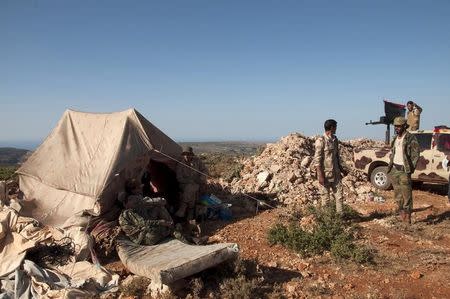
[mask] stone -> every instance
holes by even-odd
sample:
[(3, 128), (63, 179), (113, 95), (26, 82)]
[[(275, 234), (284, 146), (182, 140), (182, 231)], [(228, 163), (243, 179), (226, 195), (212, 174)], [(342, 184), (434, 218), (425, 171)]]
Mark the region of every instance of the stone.
[(292, 183), (296, 181), (295, 180), (297, 179), (297, 176), (293, 173), (291, 173), (288, 177), (288, 181)]
[(270, 171), (273, 173), (277, 173), (282, 167), (280, 165), (276, 164), (270, 166)]
[(417, 270), (413, 271), (410, 275), (413, 279), (417, 280), (423, 277), (423, 274)]
[(267, 171), (262, 171), (264, 172), (260, 172), (257, 176), (258, 185), (260, 186), (262, 185), (269, 180), (270, 176), (271, 176), (269, 172)]
[[(233, 181), (225, 186), (235, 192), (252, 192), (277, 193), (277, 201), (284, 204), (305, 205), (318, 202), (320, 196), (318, 191), (320, 187), (316, 178), (315, 171), (310, 168), (314, 153), (314, 144), (318, 136), (308, 137), (298, 133), (294, 133), (283, 137), (277, 142), (268, 144), (260, 155), (244, 159), (240, 178)], [(354, 202), (358, 199), (364, 200), (368, 193), (374, 190), (364, 173), (353, 168), (347, 177), (343, 179), (344, 191), (347, 202)], [(349, 166), (353, 167), (353, 151), (373, 147), (379, 143), (368, 139), (357, 139), (344, 142), (340, 141), (344, 146), (340, 147), (342, 160)]]
[(311, 156), (307, 156), (303, 158), (301, 162), (301, 166), (305, 168), (308, 167), (308, 166), (312, 160)]

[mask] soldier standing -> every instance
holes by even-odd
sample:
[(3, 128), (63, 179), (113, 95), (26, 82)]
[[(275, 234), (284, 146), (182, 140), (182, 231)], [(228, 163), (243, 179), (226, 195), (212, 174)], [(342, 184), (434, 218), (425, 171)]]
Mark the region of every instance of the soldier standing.
[(403, 222), (411, 223), (411, 214), (413, 206), (412, 189), (411, 175), (415, 169), (420, 155), (419, 144), (415, 136), (407, 131), (408, 125), (406, 119), (403, 117), (396, 117), (394, 120), (394, 124), (396, 135), (391, 143), (391, 149), (390, 162), (388, 167), (388, 171), (394, 190), (395, 198), (398, 204), (399, 213), (400, 217)]
[(325, 131), (324, 135), (318, 138), (315, 143), (315, 152), (313, 164), (317, 172), (317, 175), (320, 186), (321, 203), (323, 207), (330, 199), (331, 194), (334, 198), (336, 203), (336, 209), (337, 213), (342, 214), (343, 194), (343, 187), (341, 182), (342, 178), (342, 174), (347, 175), (349, 170), (342, 162), (340, 155), (338, 138), (335, 135), (337, 127), (337, 123), (334, 119), (325, 120), (324, 127)]
[(420, 122), (420, 116), (422, 112), (422, 108), (412, 101), (408, 101), (407, 104), (408, 113), (407, 114), (407, 123), (409, 126), (409, 131), (414, 131), (419, 130)]
[(206, 184), (206, 176), (201, 174), (207, 172), (203, 164), (193, 153), (192, 147), (188, 146), (184, 147), (183, 146), (182, 159), (183, 164), (178, 164), (176, 175), (181, 191), (181, 199), (180, 204), (175, 216), (182, 218), (186, 217), (188, 221), (193, 219), (194, 215), (195, 201), (199, 198), (199, 194)]

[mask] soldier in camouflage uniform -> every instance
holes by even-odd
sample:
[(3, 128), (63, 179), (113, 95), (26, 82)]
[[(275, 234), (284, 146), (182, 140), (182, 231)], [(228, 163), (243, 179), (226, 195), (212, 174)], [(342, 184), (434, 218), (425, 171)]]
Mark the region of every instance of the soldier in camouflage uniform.
[(403, 117), (398, 117), (394, 119), (394, 123), (396, 135), (391, 143), (391, 151), (390, 162), (388, 168), (388, 173), (393, 186), (396, 200), (398, 204), (399, 213), (400, 217), (403, 222), (411, 223), (411, 214), (413, 207), (411, 175), (415, 170), (420, 154), (420, 149), (419, 144), (415, 136), (406, 131), (408, 127), (406, 119)]
[(137, 244), (146, 245), (152, 245), (156, 244), (165, 238), (172, 235), (174, 231), (174, 225), (171, 217), (165, 207), (165, 200), (162, 198), (157, 198), (151, 199), (146, 196), (145, 200), (142, 196), (142, 185), (135, 180), (131, 180), (126, 182), (126, 192), (119, 194), (119, 199), (125, 207), (119, 217), (119, 224), (122, 230), (129, 239)]
[(206, 173), (206, 170), (203, 164), (193, 153), (192, 147), (187, 146), (183, 148), (182, 159), (183, 164), (178, 164), (176, 174), (177, 180), (180, 186), (181, 192), (180, 204), (175, 216), (182, 218), (185, 217), (189, 220), (193, 219), (194, 215), (195, 202), (199, 197), (199, 195), (203, 190), (206, 185), (206, 177), (201, 173)]
[(408, 101), (407, 104), (408, 113), (407, 114), (407, 123), (409, 127), (408, 130), (410, 131), (414, 131), (419, 130), (420, 124), (420, 116), (422, 112), (422, 108), (412, 101)]
[(332, 195), (334, 198), (337, 212), (342, 214), (343, 197), (342, 174), (347, 176), (349, 170), (341, 159), (339, 149), (339, 140), (335, 135), (337, 127), (337, 122), (331, 119), (324, 122), (324, 127), (325, 131), (324, 135), (318, 138), (315, 143), (315, 153), (313, 161), (313, 166), (316, 170), (318, 179), (320, 186), (321, 203), (324, 207), (327, 203)]

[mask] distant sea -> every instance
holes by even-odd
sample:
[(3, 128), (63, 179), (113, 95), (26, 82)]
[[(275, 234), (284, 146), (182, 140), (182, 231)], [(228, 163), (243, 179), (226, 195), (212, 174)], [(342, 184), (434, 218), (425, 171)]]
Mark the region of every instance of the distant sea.
[[(42, 141), (0, 141), (0, 147), (10, 147), (19, 149), (34, 150), (40, 145)], [(218, 142), (234, 142), (263, 143), (274, 142), (277, 140), (267, 140), (263, 141), (257, 140), (251, 140), (243, 141), (235, 140), (231, 141), (227, 140), (201, 139), (203, 140), (189, 139), (182, 139), (180, 140), (176, 140), (176, 142), (185, 143), (206, 143), (213, 142), (211, 143)]]
[(0, 141), (0, 147), (10, 147), (19, 149), (34, 150), (41, 144), (41, 141)]

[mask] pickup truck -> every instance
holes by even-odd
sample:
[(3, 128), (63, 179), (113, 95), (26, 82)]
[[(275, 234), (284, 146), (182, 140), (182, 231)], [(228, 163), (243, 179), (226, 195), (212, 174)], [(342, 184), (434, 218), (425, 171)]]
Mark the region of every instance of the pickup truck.
[[(449, 174), (447, 170), (443, 168), (442, 163), (444, 157), (450, 155), (450, 128), (446, 126), (438, 126), (433, 130), (423, 130), (411, 131), (410, 133), (415, 135), (420, 145), (420, 157), (416, 167), (415, 171), (412, 175), (412, 180), (420, 182), (438, 184), (449, 184)], [(384, 190), (391, 188), (391, 183), (387, 174), (387, 170), (390, 158), (390, 146), (385, 147), (361, 150), (354, 153), (354, 160), (355, 168), (364, 172), (367, 174), (371, 182), (376, 188)]]

